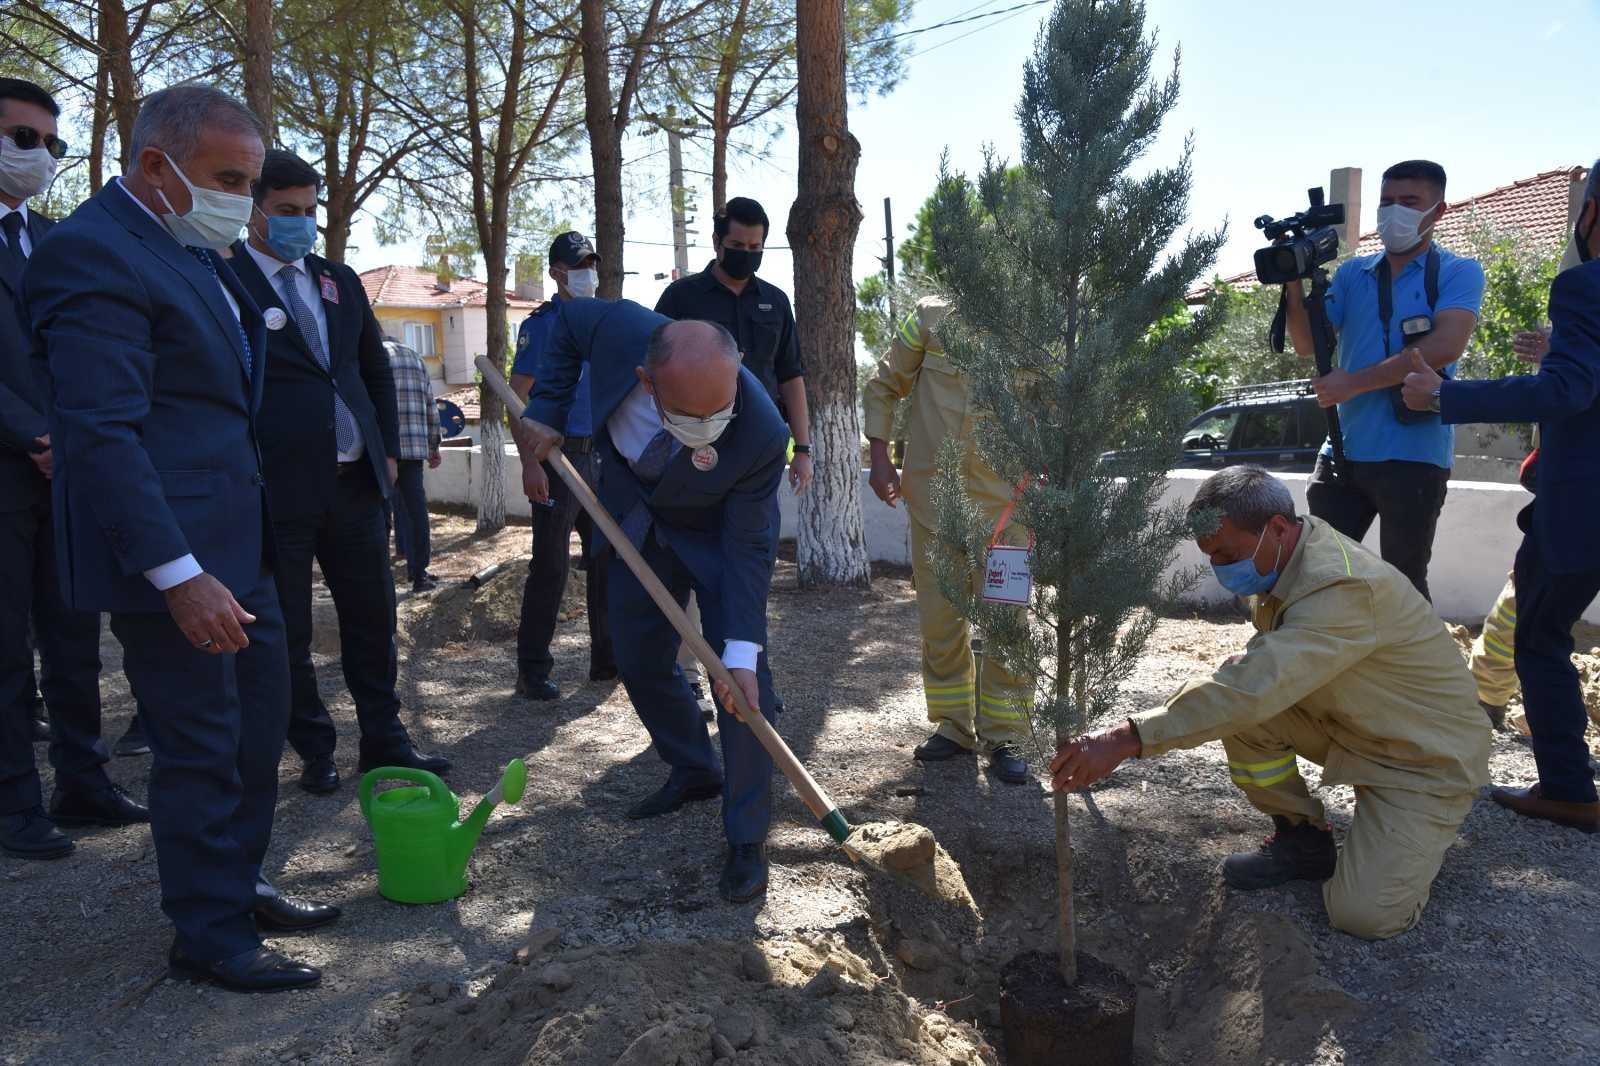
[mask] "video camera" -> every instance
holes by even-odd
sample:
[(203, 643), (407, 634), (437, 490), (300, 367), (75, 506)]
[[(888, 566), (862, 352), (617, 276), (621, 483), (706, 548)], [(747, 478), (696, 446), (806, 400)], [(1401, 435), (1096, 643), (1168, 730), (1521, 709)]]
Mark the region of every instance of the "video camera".
[(1308, 189), (1309, 209), (1280, 220), (1264, 214), (1253, 222), (1274, 244), (1254, 252), (1257, 279), (1264, 285), (1281, 285), (1295, 280), (1309, 278), (1317, 267), (1334, 259), (1338, 255), (1339, 237), (1334, 227), (1345, 223), (1344, 204), (1325, 205), (1323, 188)]

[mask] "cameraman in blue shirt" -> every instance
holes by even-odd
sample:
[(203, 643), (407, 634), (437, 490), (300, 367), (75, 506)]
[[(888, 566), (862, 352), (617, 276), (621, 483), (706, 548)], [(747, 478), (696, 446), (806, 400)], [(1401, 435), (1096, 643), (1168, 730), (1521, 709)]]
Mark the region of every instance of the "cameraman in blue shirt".
[[(520, 616), (517, 642), (518, 676), (514, 694), (525, 699), (541, 701), (559, 699), (560, 689), (550, 678), (554, 665), (550, 649), (569, 572), (570, 537), (576, 525), (584, 549), (586, 605), (590, 636), (590, 680), (605, 681), (617, 678), (606, 614), (606, 553), (597, 551), (594, 529), (575, 496), (548, 463), (535, 462), (520, 435), (520, 410), (507, 412), (522, 463), (524, 489), (532, 504), (533, 543)], [(548, 340), (565, 300), (595, 297), (599, 257), (587, 237), (570, 230), (556, 237), (549, 252), (549, 272), (558, 292), (521, 322), (509, 383), (525, 403), (539, 375)], [(589, 391), (590, 367), (583, 366), (561, 450), (592, 489), (599, 482), (593, 449)]]
[[(1432, 367), (1448, 377), (1475, 329), (1486, 282), (1478, 261), (1455, 254), (1433, 243), (1433, 230), (1446, 212), (1446, 172), (1436, 163), (1415, 159), (1393, 165), (1383, 174), (1378, 213), (1378, 230), (1385, 252), (1347, 260), (1334, 275), (1325, 304), (1328, 320), (1339, 336), (1335, 368), (1313, 382), (1321, 406), (1338, 405), (1347, 469), (1334, 476), (1330, 445), (1325, 443), (1307, 489), (1308, 510), (1351, 539), (1363, 540), (1375, 517), (1380, 520), (1380, 554), (1428, 597), (1427, 570), (1454, 456), (1454, 430), (1434, 413), (1411, 411), (1400, 399), (1400, 387), (1411, 368), (1412, 348)], [(1286, 285), (1289, 335), (1302, 358), (1314, 355), (1312, 331), (1299, 280)]]

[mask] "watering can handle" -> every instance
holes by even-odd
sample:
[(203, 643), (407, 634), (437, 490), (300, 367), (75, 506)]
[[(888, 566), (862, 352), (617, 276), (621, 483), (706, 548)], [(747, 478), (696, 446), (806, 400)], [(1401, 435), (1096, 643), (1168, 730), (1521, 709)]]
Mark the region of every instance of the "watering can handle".
[(370, 809), (373, 790), (377, 782), (387, 780), (402, 780), (426, 787), (432, 800), (449, 805), (452, 797), (442, 780), (436, 775), (428, 771), (401, 767), (380, 767), (367, 772), (361, 780), (358, 791), (359, 805), (364, 817), (370, 822)]

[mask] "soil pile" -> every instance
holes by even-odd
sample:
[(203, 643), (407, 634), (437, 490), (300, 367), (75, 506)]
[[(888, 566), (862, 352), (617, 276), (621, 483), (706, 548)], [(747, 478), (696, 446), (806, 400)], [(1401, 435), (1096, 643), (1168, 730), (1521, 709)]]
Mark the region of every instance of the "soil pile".
[(520, 951), (475, 997), (440, 983), (413, 991), (393, 1033), (390, 1062), (425, 1066), (705, 1066), (723, 1062), (731, 1066), (996, 1066), (996, 1054), (975, 1029), (917, 1005), (834, 937), (759, 942), (643, 943), (552, 952)]

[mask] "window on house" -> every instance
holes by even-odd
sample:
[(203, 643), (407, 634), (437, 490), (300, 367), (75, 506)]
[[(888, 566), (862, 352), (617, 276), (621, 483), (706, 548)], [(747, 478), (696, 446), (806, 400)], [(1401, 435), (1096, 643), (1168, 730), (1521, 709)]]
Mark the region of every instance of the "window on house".
[(436, 355), (434, 326), (430, 323), (406, 322), (404, 329), (404, 343), (415, 350), (425, 358)]

